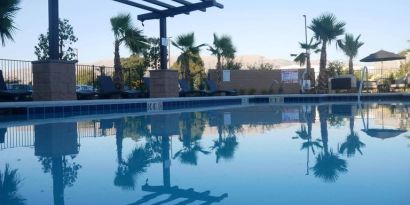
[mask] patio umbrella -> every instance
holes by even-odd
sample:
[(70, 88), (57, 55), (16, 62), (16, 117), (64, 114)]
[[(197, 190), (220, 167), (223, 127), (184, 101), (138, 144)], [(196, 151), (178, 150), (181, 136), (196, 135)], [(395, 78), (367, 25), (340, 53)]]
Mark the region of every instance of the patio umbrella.
[(361, 113), (363, 124), (364, 129), (361, 130), (366, 133), (369, 136), (375, 138), (384, 139), (396, 137), (406, 132), (408, 131), (404, 129), (388, 129), (384, 128), (384, 107), (382, 107), (382, 128), (369, 128), (369, 109), (367, 106), (367, 125), (366, 125), (362, 108), (361, 109), (361, 105), (359, 105), (361, 112)]
[(366, 133), (368, 136), (381, 139), (384, 139), (396, 137), (406, 132), (406, 130), (394, 129), (363, 129), (362, 131)]
[(399, 60), (403, 60), (406, 58), (404, 57), (394, 53), (382, 50), (381, 50), (368, 56), (360, 60), (360, 62), (382, 62), (381, 75), (383, 74), (383, 61), (390, 61)]

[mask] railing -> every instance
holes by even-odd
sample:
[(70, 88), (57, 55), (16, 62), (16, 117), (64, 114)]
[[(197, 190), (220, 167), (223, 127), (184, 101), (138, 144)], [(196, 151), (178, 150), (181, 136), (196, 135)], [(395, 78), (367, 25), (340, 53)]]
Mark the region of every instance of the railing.
[(9, 90), (10, 89), (17, 89), (30, 90), (32, 87), (33, 78), (32, 73), (32, 66), (31, 61), (14, 60), (4, 59), (0, 59), (0, 68), (3, 72), (3, 74), (4, 80)]
[[(4, 59), (0, 59), (0, 68), (3, 72), (4, 79), (8, 89), (20, 89), (31, 90), (33, 82), (32, 65), (31, 61), (16, 60)], [(76, 85), (80, 86), (81, 85), (91, 86), (95, 89), (98, 76), (103, 75), (113, 77), (114, 73), (114, 67), (103, 66), (89, 65), (84, 65), (76, 64)], [(137, 87), (139, 80), (136, 70), (132, 69), (123, 69), (123, 79), (126, 86), (131, 87)]]
[[(400, 69), (396, 68), (398, 69), (368, 69), (368, 70), (366, 74), (368, 76), (363, 76), (364, 78), (368, 78), (369, 81), (376, 81), (382, 79), (388, 79), (392, 76), (391, 75), (396, 73), (400, 71)], [(360, 69), (361, 70), (356, 70), (354, 71), (357, 78), (358, 79), (362, 79), (362, 70)]]
[[(0, 141), (0, 150), (8, 149), (13, 148), (26, 147), (30, 148), (34, 147), (35, 137), (35, 126), (31, 125), (23, 126), (4, 128), (0, 128), (0, 129), (4, 129), (0, 133), (4, 133), (4, 136), (0, 136), (1, 140)], [(116, 130), (114, 127), (106, 129), (101, 128), (100, 122), (96, 121), (89, 122), (77, 122), (77, 135), (78, 139), (101, 137), (115, 136)]]

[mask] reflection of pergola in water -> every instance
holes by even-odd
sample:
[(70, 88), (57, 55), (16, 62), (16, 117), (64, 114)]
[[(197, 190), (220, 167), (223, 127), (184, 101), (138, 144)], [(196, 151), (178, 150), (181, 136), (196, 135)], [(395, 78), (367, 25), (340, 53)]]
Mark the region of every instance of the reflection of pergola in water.
[(153, 186), (149, 185), (147, 180), (146, 184), (142, 186), (142, 191), (149, 192), (152, 193), (143, 197), (139, 200), (130, 204), (136, 205), (145, 203), (155, 199), (163, 195), (169, 195), (168, 198), (154, 204), (162, 204), (169, 203), (173, 201), (181, 199), (186, 199), (178, 204), (188, 204), (192, 203), (196, 201), (200, 201), (204, 204), (209, 204), (216, 203), (221, 201), (229, 195), (226, 193), (219, 196), (214, 196), (210, 195), (210, 191), (198, 192), (191, 188), (189, 189), (182, 189), (177, 186), (171, 186), (171, 176), (170, 145), (170, 136), (179, 134), (179, 114), (172, 115), (155, 115), (151, 117), (152, 126), (151, 128), (153, 136), (162, 136), (162, 156), (163, 178), (163, 186)]

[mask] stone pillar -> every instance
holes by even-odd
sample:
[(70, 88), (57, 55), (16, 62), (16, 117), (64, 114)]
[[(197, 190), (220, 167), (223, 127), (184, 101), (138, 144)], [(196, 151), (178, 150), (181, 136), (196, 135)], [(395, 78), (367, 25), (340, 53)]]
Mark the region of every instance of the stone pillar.
[(72, 100), (76, 100), (76, 86), (75, 65), (76, 61), (46, 60), (48, 61), (36, 61), (32, 62), (33, 68), (33, 101), (53, 101)]
[(178, 71), (172, 70), (153, 70), (151, 71), (150, 72), (150, 97), (153, 98), (178, 97), (179, 96), (178, 75)]

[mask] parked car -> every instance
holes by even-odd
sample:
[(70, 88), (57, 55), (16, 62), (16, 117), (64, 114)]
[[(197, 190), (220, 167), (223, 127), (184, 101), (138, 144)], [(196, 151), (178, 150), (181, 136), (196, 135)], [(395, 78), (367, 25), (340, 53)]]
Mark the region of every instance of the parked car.
[(77, 85), (76, 88), (76, 92), (83, 91), (94, 91), (96, 90), (92, 87), (94, 86), (86, 85)]
[(31, 85), (21, 84), (8, 84), (7, 87), (8, 90), (21, 90), (32, 91), (32, 87)]

